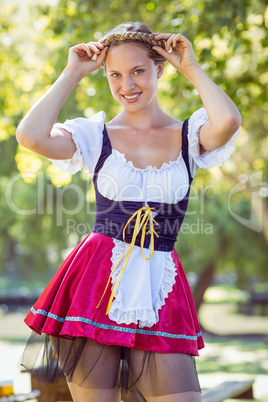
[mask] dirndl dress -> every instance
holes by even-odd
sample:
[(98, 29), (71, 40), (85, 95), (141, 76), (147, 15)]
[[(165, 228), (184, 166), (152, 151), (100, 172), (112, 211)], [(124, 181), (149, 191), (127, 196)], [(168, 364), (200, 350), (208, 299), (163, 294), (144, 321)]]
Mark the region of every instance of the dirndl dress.
[[(82, 168), (88, 169), (94, 184), (96, 196), (96, 219), (93, 229), (73, 250), (64, 261), (27, 316), (25, 322), (36, 334), (45, 336), (46, 343), (40, 365), (45, 366), (45, 377), (50, 381), (54, 381), (63, 362), (58, 363), (58, 352), (48, 347), (50, 339), (68, 339), (72, 345), (78, 339), (70, 368), (64, 367), (65, 376), (70, 380), (88, 339), (100, 345), (116, 345), (121, 348), (121, 359), (127, 349), (166, 354), (187, 354), (193, 357), (199, 355), (198, 350), (204, 347), (202, 335), (188, 281), (174, 245), (186, 212), (191, 184), (195, 171), (199, 168), (220, 166), (235, 148), (233, 144), (239, 130), (225, 146), (213, 151), (199, 155), (199, 130), (208, 119), (206, 111), (202, 108), (198, 110), (188, 119), (183, 122), (182, 137), (182, 148), (177, 160), (165, 163), (158, 169), (149, 165), (146, 169), (137, 169), (123, 154), (112, 148), (105, 124), (105, 112), (100, 112), (89, 119), (77, 118), (55, 126), (70, 132), (77, 148), (71, 160), (51, 161), (63, 171), (75, 173)], [(26, 358), (36, 359), (27, 347), (22, 364), (29, 368)]]

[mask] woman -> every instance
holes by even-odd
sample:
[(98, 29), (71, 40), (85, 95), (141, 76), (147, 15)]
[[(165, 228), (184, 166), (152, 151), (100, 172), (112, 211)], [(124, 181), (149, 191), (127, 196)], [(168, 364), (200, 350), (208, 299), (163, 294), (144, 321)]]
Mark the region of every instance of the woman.
[[(232, 144), (240, 126), (240, 114), (230, 98), (206, 75), (197, 62), (190, 42), (181, 34), (152, 34), (148, 27), (139, 23), (126, 23), (117, 27), (98, 42), (77, 45), (70, 49), (67, 67), (55, 83), (24, 117), (17, 130), (17, 139), (23, 146), (51, 160), (64, 171), (76, 172), (83, 167), (87, 168), (93, 180), (96, 192), (97, 214), (93, 230), (70, 254), (32, 309), (25, 321), (38, 334), (44, 334), (46, 340), (45, 357), (46, 376), (50, 382), (58, 375), (59, 361), (64, 372), (74, 401), (120, 401), (120, 388), (131, 390), (125, 396), (128, 400), (167, 401), (201, 401), (201, 395), (194, 358), (204, 345), (189, 286), (174, 245), (186, 211), (192, 178), (197, 167), (213, 167), (229, 157), (234, 148)], [(121, 112), (105, 125), (105, 112), (100, 112), (89, 119), (79, 118), (54, 125), (61, 107), (75, 85), (85, 76), (100, 68), (104, 66), (113, 97), (122, 107)], [(204, 106), (183, 123), (166, 114), (157, 101), (157, 83), (163, 73), (165, 59), (170, 63), (193, 84), (200, 96)], [(28, 345), (22, 364), (27, 366), (27, 351), (32, 349)]]

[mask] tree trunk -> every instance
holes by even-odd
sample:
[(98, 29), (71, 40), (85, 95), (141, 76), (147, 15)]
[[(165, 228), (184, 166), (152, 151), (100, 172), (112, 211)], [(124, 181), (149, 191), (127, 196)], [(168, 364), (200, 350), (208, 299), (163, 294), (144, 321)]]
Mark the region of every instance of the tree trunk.
[(252, 196), (252, 207), (258, 220), (260, 224), (260, 229), (262, 230), (267, 243), (268, 243), (268, 199), (264, 197), (262, 198), (259, 194), (253, 193)]
[(216, 268), (214, 261), (212, 261), (212, 262), (208, 264), (206, 268), (204, 269), (200, 275), (197, 283), (194, 289), (193, 293), (193, 297), (197, 313), (203, 301), (203, 297), (205, 292), (208, 287), (212, 284), (214, 275)]

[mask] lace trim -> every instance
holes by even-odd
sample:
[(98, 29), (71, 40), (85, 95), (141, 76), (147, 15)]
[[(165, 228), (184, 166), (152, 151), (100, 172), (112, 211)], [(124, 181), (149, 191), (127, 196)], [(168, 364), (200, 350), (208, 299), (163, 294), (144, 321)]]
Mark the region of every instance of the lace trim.
[(236, 139), (241, 130), (238, 130), (228, 142), (223, 146), (215, 150), (206, 152), (202, 155), (199, 154), (199, 133), (202, 126), (208, 121), (208, 117), (205, 109), (201, 108), (192, 115), (189, 120), (188, 134), (189, 146), (189, 153), (193, 158), (195, 163), (201, 168), (211, 168), (217, 166), (222, 166), (223, 161), (229, 158), (231, 153), (234, 151), (235, 147), (233, 143)]
[(77, 138), (75, 133), (73, 129), (69, 128), (66, 124), (57, 123), (53, 126), (56, 128), (60, 128), (65, 130), (71, 133), (72, 137), (73, 140), (76, 146), (76, 150), (73, 155), (71, 159), (61, 160), (47, 159), (52, 162), (54, 166), (58, 167), (62, 172), (68, 172), (72, 174), (74, 174), (78, 172), (78, 171), (82, 169), (82, 167), (87, 168), (84, 160), (78, 138)]
[[(166, 253), (166, 254), (164, 271), (160, 289), (157, 295), (152, 296), (156, 298), (153, 302), (153, 310), (149, 309), (123, 310), (122, 297), (122, 291), (119, 285), (115, 294), (115, 298), (111, 306), (110, 311), (108, 314), (109, 318), (119, 324), (126, 324), (128, 325), (132, 323), (139, 324), (139, 327), (151, 327), (159, 321), (159, 311), (165, 303), (165, 300), (171, 291), (175, 282), (176, 270), (170, 251)], [(111, 259), (112, 265), (113, 267), (115, 263), (125, 251), (126, 246), (121, 240), (113, 239), (115, 245), (113, 249), (113, 253)], [(112, 284), (115, 283), (120, 271), (123, 260), (117, 266), (112, 276)]]
[(127, 161), (124, 153), (122, 153), (115, 149), (112, 149), (112, 151), (113, 155), (125, 165), (130, 167), (133, 170), (138, 172), (143, 173), (150, 171), (159, 172), (172, 168), (172, 166), (179, 164), (179, 163), (182, 159), (182, 150), (179, 155), (175, 161), (165, 162), (164, 162), (160, 168), (157, 168), (151, 165), (149, 165), (145, 168), (138, 168), (134, 166), (132, 161)]

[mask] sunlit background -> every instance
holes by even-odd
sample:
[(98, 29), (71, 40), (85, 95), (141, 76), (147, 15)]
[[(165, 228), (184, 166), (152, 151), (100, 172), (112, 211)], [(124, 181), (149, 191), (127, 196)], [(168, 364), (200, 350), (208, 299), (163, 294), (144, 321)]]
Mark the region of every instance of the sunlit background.
[[(48, 161), (18, 145), (15, 136), (16, 127), (29, 109), (59, 76), (67, 61), (69, 47), (82, 42), (100, 39), (105, 31), (124, 21), (132, 20), (145, 22), (156, 32), (181, 32), (192, 42), (197, 59), (209, 76), (234, 100), (242, 115), (241, 133), (236, 142), (236, 149), (222, 167), (198, 171), (194, 180), (189, 210), (176, 246), (187, 274), (204, 334), (206, 348), (200, 351), (197, 366), (202, 388), (210, 388), (226, 380), (254, 379), (254, 397), (261, 401), (268, 400), (267, 351), (268, 318), (267, 251), (268, 232), (267, 143), (268, 110), (266, 94), (268, 80), (267, 59), (267, 41), (268, 12), (262, 0), (237, 0), (227, 3), (220, 0), (185, 0), (121, 1), (87, 0), (67, 1), (0, 0), (0, 212), (0, 381), (13, 380), (16, 392), (25, 392), (30, 389), (29, 377), (15, 368), (30, 332), (22, 321), (31, 305), (54, 274), (69, 251), (91, 230), (95, 211), (93, 186), (85, 171), (75, 175), (63, 174)], [(103, 109), (109, 121), (120, 109), (111, 96), (104, 72), (100, 70), (84, 78), (72, 92), (58, 116), (58, 122), (81, 116), (88, 118)], [(193, 85), (166, 63), (164, 75), (159, 83), (159, 101), (164, 110), (179, 120), (184, 120), (203, 105)]]

